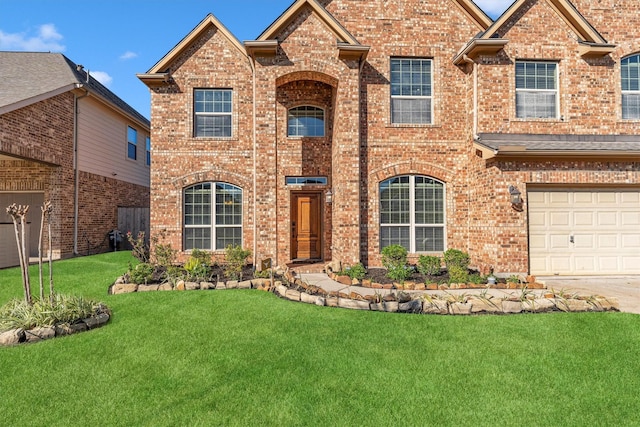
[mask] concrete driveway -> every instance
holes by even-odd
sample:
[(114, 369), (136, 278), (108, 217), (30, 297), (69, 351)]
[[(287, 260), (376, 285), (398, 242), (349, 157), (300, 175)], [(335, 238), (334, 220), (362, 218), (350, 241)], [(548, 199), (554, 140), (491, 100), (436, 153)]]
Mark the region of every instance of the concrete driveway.
[(620, 311), (625, 312), (640, 314), (640, 276), (635, 275), (631, 276), (537, 276), (537, 281), (546, 285), (548, 289), (562, 290), (568, 292), (574, 292), (579, 294), (600, 295), (607, 297), (613, 297), (617, 298), (620, 304)]

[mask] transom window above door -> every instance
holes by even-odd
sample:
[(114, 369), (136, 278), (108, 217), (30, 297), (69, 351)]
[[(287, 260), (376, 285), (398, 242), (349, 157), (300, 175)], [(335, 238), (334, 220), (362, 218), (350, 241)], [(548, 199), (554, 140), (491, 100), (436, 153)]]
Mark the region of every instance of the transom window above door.
[(325, 137), (325, 114), (323, 109), (315, 106), (301, 106), (289, 109), (288, 116), (288, 137)]

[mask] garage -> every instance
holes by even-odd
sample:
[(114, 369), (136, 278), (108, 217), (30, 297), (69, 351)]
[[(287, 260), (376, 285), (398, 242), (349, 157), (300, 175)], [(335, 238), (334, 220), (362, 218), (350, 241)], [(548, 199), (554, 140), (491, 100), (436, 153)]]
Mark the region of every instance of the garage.
[(14, 203), (18, 205), (29, 205), (30, 207), (26, 217), (27, 221), (26, 235), (28, 236), (26, 245), (30, 257), (37, 257), (41, 215), (41, 207), (44, 202), (44, 194), (41, 192), (0, 192), (0, 243), (0, 268), (20, 265), (17, 249), (14, 226), (11, 216), (6, 213), (6, 208), (10, 205)]
[(529, 189), (528, 194), (529, 239), (530, 274), (541, 275), (609, 275), (640, 274), (640, 189), (602, 188), (603, 189), (556, 188), (552, 189)]

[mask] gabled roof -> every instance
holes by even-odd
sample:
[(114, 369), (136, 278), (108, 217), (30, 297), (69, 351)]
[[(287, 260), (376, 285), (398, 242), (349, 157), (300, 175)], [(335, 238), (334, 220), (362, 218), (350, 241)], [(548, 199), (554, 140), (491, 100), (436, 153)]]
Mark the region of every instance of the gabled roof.
[(360, 44), (354, 36), (342, 26), (340, 22), (331, 14), (316, 0), (297, 0), (278, 18), (254, 41), (245, 41), (245, 45), (249, 54), (254, 55), (258, 54), (267, 55), (274, 55), (278, 42), (277, 37), (285, 27), (301, 13), (305, 7), (311, 8), (313, 14), (319, 18), (336, 37), (338, 50), (341, 58), (366, 58), (369, 51), (369, 47)]
[[(546, 1), (565, 22), (579, 38), (581, 56), (603, 56), (609, 54), (615, 49), (615, 45), (609, 44), (603, 37), (586, 19), (569, 0), (537, 0)], [(516, 0), (488, 29), (469, 42), (454, 59), (454, 63), (462, 64), (464, 56), (474, 57), (484, 53), (496, 53), (508, 43), (508, 39), (498, 37), (499, 31), (506, 24), (511, 21), (514, 15), (518, 13), (528, 0)]]
[(482, 29), (485, 30), (489, 28), (493, 22), (491, 18), (471, 0), (452, 0), (461, 8), (474, 20), (475, 20)]
[(146, 127), (150, 126), (149, 120), (142, 115), (85, 71), (82, 66), (79, 66), (62, 54), (45, 52), (16, 52), (0, 51), (0, 115), (9, 112), (75, 89), (82, 88), (87, 90), (102, 101)]
[(208, 28), (212, 26), (216, 27), (219, 32), (226, 37), (229, 41), (242, 55), (246, 56), (246, 51), (238, 39), (212, 14), (208, 14), (195, 28), (161, 59), (144, 74), (137, 74), (138, 78), (148, 85), (151, 85), (166, 82), (169, 77), (167, 70), (169, 66), (190, 44), (204, 33)]

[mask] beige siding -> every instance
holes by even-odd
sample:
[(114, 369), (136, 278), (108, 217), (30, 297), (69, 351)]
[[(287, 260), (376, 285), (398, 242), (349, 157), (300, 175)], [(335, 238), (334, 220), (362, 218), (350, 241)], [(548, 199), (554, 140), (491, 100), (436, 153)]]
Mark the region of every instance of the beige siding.
[[(94, 174), (149, 187), (149, 168), (146, 164), (145, 139), (149, 134), (143, 127), (110, 109), (106, 107), (97, 100), (90, 98), (80, 99), (78, 122), (78, 166), (80, 170)], [(127, 157), (127, 125), (137, 130), (137, 160), (132, 160)]]

